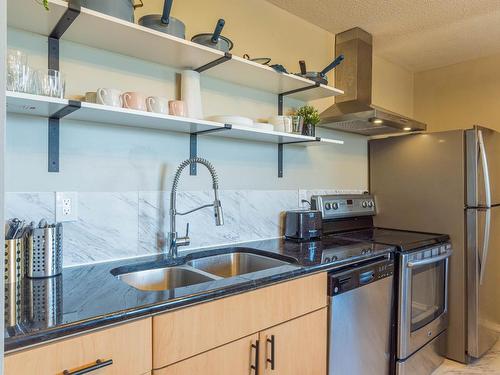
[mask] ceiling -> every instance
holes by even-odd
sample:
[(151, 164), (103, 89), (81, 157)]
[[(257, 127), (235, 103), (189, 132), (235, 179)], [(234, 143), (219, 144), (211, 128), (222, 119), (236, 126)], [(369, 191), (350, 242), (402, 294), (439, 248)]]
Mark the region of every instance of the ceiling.
[(336, 33), (358, 26), (373, 34), (374, 38), (374, 51), (378, 55), (403, 66), (412, 71), (422, 71), (500, 53), (500, 0), (291, 0), (266, 0), (328, 31)]

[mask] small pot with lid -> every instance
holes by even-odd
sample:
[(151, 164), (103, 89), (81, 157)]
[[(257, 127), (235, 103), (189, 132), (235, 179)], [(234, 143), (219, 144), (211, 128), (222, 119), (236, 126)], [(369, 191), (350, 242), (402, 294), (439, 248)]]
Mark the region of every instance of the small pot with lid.
[(134, 10), (139, 7), (143, 6), (143, 0), (138, 0), (137, 5), (134, 0), (80, 0), (81, 6), (118, 18), (134, 23)]
[(223, 52), (229, 52), (233, 47), (233, 42), (229, 39), (221, 35), (222, 31), (224, 27), (225, 23), (224, 19), (219, 19), (216, 25), (215, 29), (213, 33), (206, 33), (198, 34), (192, 37), (191, 41), (209, 47), (219, 50)]
[(173, 4), (173, 0), (165, 0), (162, 14), (154, 14), (146, 15), (142, 17), (138, 20), (139, 25), (150, 28), (154, 30), (185, 39), (185, 24), (180, 20), (170, 16), (171, 10)]

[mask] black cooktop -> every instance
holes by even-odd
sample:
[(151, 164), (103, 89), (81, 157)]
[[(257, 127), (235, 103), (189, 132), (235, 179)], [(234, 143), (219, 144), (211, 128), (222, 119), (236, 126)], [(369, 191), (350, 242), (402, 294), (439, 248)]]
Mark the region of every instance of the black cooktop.
[(365, 259), (370, 259), (379, 255), (383, 255), (395, 250), (395, 246), (388, 244), (384, 244), (365, 241), (355, 240), (328, 235), (324, 235), (321, 240), (304, 242), (285, 241), (300, 249), (303, 254), (309, 254), (313, 257), (315, 262), (320, 262), (321, 264), (332, 263), (341, 263), (345, 261), (362, 261)]
[(423, 247), (435, 245), (449, 241), (449, 236), (447, 235), (419, 232), (400, 230), (374, 227), (366, 229), (344, 232), (334, 234), (333, 237), (355, 241), (366, 241), (373, 243), (396, 246), (399, 251), (404, 252), (411, 251)]

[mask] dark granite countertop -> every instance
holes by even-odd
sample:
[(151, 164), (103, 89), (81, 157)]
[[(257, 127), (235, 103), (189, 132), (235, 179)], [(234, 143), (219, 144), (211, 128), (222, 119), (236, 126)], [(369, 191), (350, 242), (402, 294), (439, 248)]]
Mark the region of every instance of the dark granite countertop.
[[(366, 243), (357, 243), (325, 236), (322, 240), (300, 243), (287, 241), (280, 239), (250, 242), (231, 247), (206, 249), (183, 253), (181, 258), (171, 261), (164, 255), (150, 256), (97, 264), (86, 265), (64, 269), (63, 274), (54, 278), (33, 280), (25, 279), (22, 283), (6, 285), (5, 296), (5, 352), (11, 351), (92, 329), (131, 319), (154, 314), (251, 290), (278, 282), (317, 272), (333, 270), (380, 255), (393, 251), (392, 247)], [(294, 263), (248, 274), (212, 281), (171, 290), (157, 291), (143, 291), (130, 286), (113, 276), (138, 270), (184, 264), (188, 260), (234, 251), (254, 253), (291, 261)]]

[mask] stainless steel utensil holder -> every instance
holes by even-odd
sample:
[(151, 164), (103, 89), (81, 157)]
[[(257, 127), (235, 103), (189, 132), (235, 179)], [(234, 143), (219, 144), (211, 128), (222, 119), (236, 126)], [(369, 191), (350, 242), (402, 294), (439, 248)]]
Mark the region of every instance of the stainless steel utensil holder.
[(62, 224), (54, 227), (40, 228), (35, 228), (28, 237), (27, 256), (27, 271), (26, 273), (29, 278), (44, 278), (58, 275), (62, 273), (62, 269), (63, 257), (62, 253), (63, 231)]
[(52, 327), (56, 325), (61, 324), (63, 315), (62, 311), (63, 291), (63, 284), (62, 276), (40, 279), (25, 279), (27, 297), (26, 298), (26, 309), (27, 319), (32, 327), (40, 329)]
[(24, 238), (19, 238), (17, 239), (5, 240), (5, 284), (15, 283), (20, 281), (24, 277), (25, 273), (25, 246), (26, 242)]

